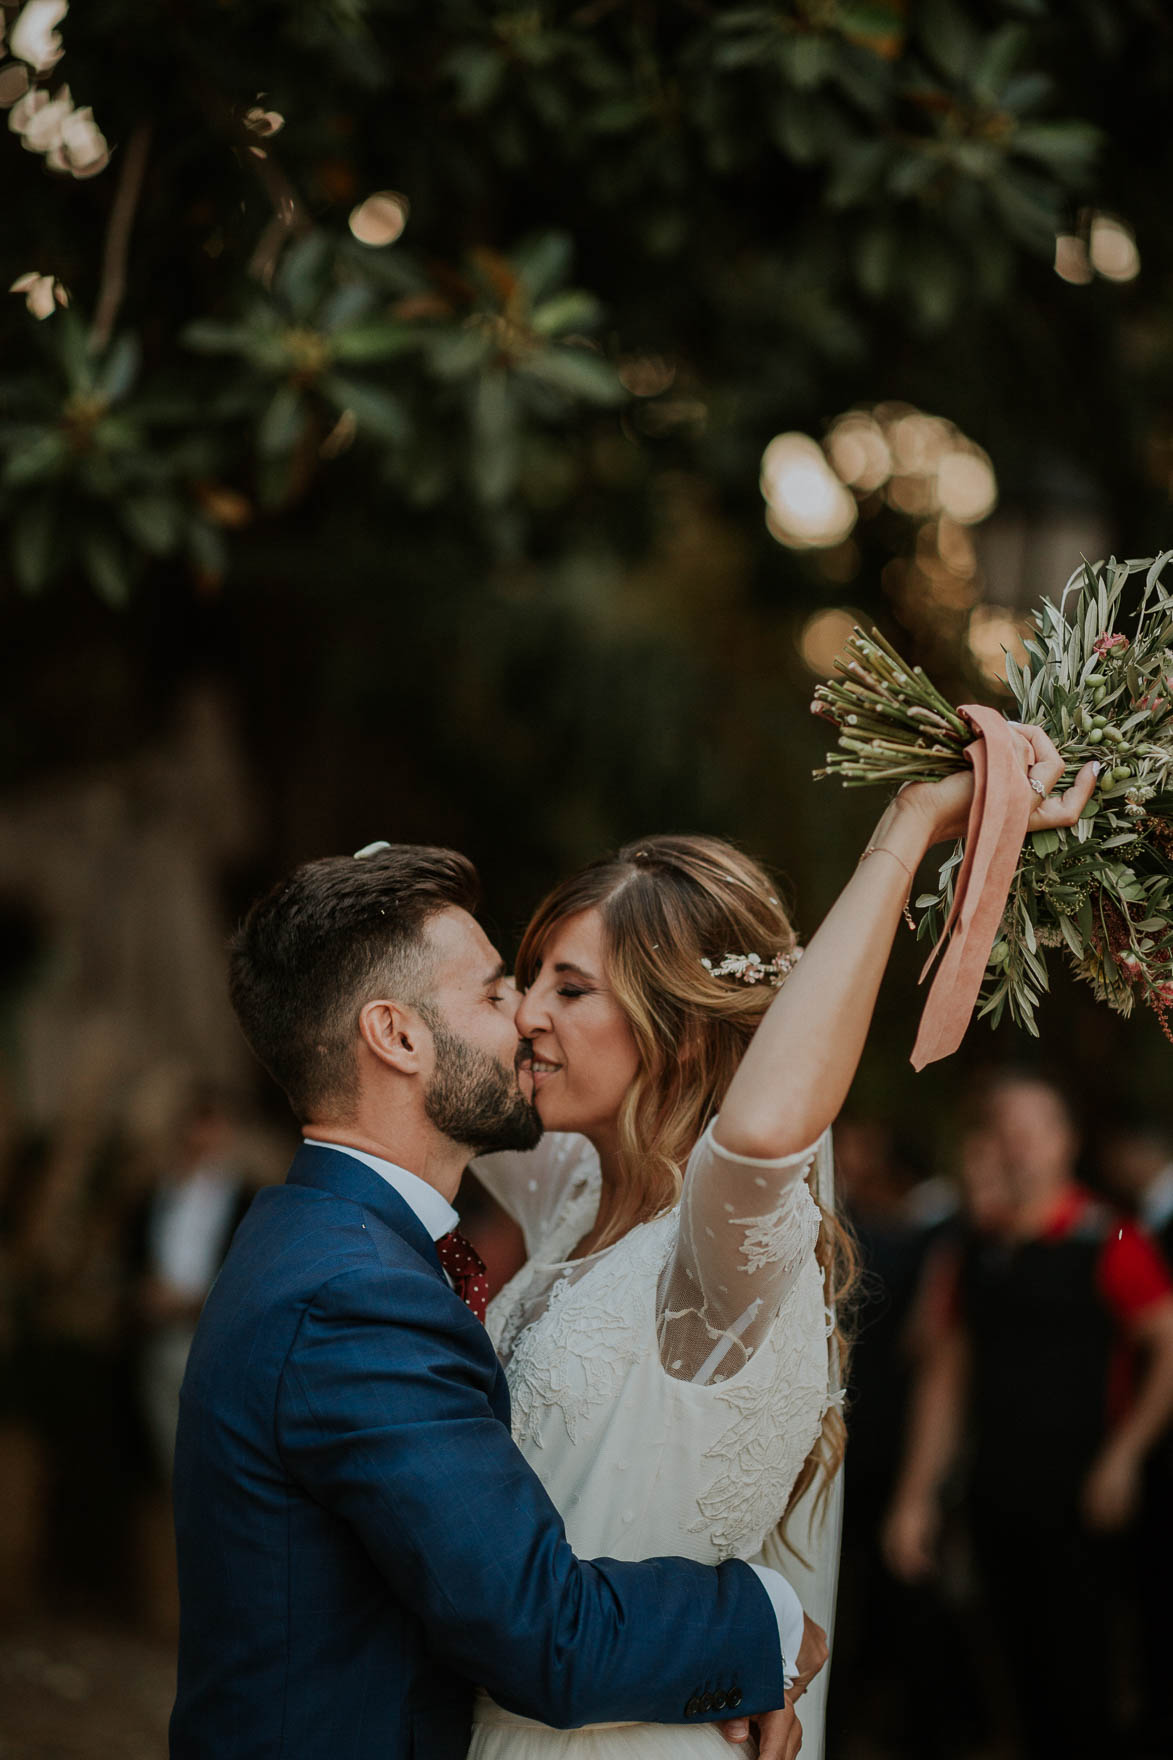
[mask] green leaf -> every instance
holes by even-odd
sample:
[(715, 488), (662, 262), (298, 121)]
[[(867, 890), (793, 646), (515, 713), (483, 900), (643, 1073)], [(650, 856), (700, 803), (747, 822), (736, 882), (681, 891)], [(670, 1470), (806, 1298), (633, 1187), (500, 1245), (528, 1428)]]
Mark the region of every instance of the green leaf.
[(378, 386), (367, 384), (339, 374), (330, 374), (321, 381), (321, 390), (339, 409), (353, 412), (360, 431), (396, 445), (403, 445), (410, 438), (411, 425), (402, 402), (391, 393)]
[(1036, 854), (1044, 857), (1056, 853), (1062, 846), (1062, 840), (1057, 830), (1046, 829), (1031, 833), (1031, 844)]
[(39, 592), (51, 579), (55, 552), (59, 553), (59, 530), (56, 505), (50, 495), (44, 495), (22, 507), (13, 522), (10, 545), (14, 570), (18, 583), (23, 590), (30, 593)]
[(64, 436), (55, 430), (44, 433), (9, 456), (4, 466), (3, 480), (8, 486), (15, 487), (57, 476), (68, 458), (68, 446)]
[(196, 352), (207, 353), (238, 354), (244, 352), (248, 342), (248, 331), (242, 325), (229, 325), (206, 319), (197, 319), (187, 325), (183, 330), (180, 338), (184, 345)]
[(313, 312), (326, 278), (331, 251), (331, 241), (323, 232), (312, 232), (294, 241), (287, 247), (275, 277), (275, 290), (297, 318), (308, 319)]
[(1029, 33), (1021, 24), (1008, 23), (996, 31), (987, 41), (972, 76), (972, 89), (978, 95), (989, 100), (998, 101), (1010, 76), (1021, 60), (1029, 40)]
[(83, 535), (80, 546), (82, 560), (92, 585), (99, 596), (114, 608), (121, 609), (128, 603), (131, 584), (131, 576), (123, 550), (108, 533), (98, 529), (92, 529)]
[(173, 499), (167, 496), (142, 494), (126, 497), (119, 506), (118, 511), (124, 525), (132, 538), (142, 549), (153, 555), (163, 555), (174, 549), (179, 542), (183, 521), (181, 509)]
[(599, 323), (602, 313), (601, 304), (594, 295), (584, 290), (574, 289), (558, 294), (535, 308), (531, 317), (531, 328), (537, 335), (552, 336), (569, 331), (583, 331), (593, 329)]
[(967, 84), (970, 71), (981, 65), (980, 40), (964, 10), (953, 0), (921, 0), (916, 16), (918, 37), (938, 68), (959, 84)]
[(1103, 131), (1090, 124), (1074, 122), (1046, 122), (1021, 125), (1013, 133), (1012, 146), (1015, 152), (1041, 161), (1058, 174), (1069, 179), (1085, 176), (1090, 170), (1105, 141)]
[(515, 251), (511, 259), (511, 265), (534, 305), (546, 298), (565, 280), (573, 257), (573, 241), (569, 233), (561, 231), (551, 231), (529, 238)]
[(577, 399), (604, 406), (615, 406), (627, 401), (627, 395), (613, 367), (605, 360), (589, 351), (564, 348), (549, 350), (527, 357), (518, 363), (518, 370), (551, 385)]
[(297, 387), (284, 383), (278, 388), (261, 418), (258, 430), (258, 444), (262, 454), (271, 457), (289, 453), (297, 443), (305, 426), (301, 395)]
[(98, 370), (95, 390), (110, 405), (121, 401), (131, 389), (137, 377), (141, 360), (141, 350), (137, 337), (126, 333), (115, 340), (107, 352)]
[(519, 463), (518, 438), (507, 373), (498, 370), (481, 376), (474, 394), (471, 473), (478, 496), (483, 503), (490, 506), (501, 505), (515, 486)]
[(218, 581), (227, 573), (229, 556), (227, 544), (221, 529), (199, 518), (195, 518), (190, 521), (187, 532), (187, 546), (190, 557), (198, 572), (205, 576)]
[(366, 283), (350, 281), (334, 289), (323, 302), (317, 317), (317, 327), (328, 334), (351, 324), (371, 310), (375, 300), (374, 290)]
[(351, 362), (365, 362), (392, 358), (420, 345), (420, 332), (406, 325), (390, 321), (372, 321), (364, 324), (349, 326), (334, 332), (331, 338), (331, 351), (336, 360)]

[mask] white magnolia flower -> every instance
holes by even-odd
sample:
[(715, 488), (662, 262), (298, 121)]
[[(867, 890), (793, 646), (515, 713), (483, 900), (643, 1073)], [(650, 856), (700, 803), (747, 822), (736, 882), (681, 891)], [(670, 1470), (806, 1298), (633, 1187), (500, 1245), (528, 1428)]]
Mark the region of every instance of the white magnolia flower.
[(64, 51), (61, 38), (56, 29), (68, 11), (68, 0), (28, 0), (10, 32), (9, 46), (12, 54), (28, 63), (39, 73), (46, 73), (60, 60)]
[(46, 153), (60, 146), (65, 124), (73, 112), (73, 103), (69, 88), (66, 84), (52, 99), (42, 88), (32, 88), (10, 111), (9, 128), (22, 136), (22, 145), (32, 152)]
[(51, 315), (57, 306), (67, 306), (69, 302), (68, 291), (51, 275), (38, 273), (34, 271), (20, 276), (10, 287), (9, 292), (24, 294), (27, 308), (35, 318), (44, 319)]
[(53, 169), (70, 172), (77, 177), (92, 176), (105, 167), (109, 159), (108, 143), (93, 119), (92, 108), (88, 106), (73, 111), (63, 122), (58, 143), (48, 151), (46, 161)]

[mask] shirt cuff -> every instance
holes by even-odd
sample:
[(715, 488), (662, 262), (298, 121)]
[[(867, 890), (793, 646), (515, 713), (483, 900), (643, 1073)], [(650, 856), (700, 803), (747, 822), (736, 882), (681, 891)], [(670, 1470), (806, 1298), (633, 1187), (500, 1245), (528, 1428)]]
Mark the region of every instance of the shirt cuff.
[(805, 1625), (803, 1608), (793, 1587), (780, 1573), (769, 1568), (750, 1563), (749, 1567), (758, 1577), (771, 1601), (778, 1627), (785, 1683), (788, 1688), (793, 1684), (797, 1671), (797, 1660), (804, 1634)]

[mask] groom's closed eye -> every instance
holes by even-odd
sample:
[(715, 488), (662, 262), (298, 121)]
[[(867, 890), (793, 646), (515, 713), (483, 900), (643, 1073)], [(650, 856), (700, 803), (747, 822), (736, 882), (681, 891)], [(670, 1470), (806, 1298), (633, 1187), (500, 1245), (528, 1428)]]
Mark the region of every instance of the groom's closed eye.
[(496, 1003), (504, 1001), (513, 987), (512, 982), (508, 975), (505, 962), (501, 961), (498, 966), (484, 981), (484, 993), (487, 1000)]

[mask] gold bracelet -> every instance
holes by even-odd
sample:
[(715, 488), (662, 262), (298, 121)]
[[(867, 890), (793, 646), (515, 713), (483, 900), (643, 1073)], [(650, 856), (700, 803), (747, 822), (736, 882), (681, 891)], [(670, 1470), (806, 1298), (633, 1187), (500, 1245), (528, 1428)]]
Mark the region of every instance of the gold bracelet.
[(910, 909), (909, 900), (915, 875), (905, 862), (893, 851), (882, 845), (869, 844), (862, 853), (857, 862), (857, 867), (869, 856), (876, 853), (885, 853), (898, 862), (908, 876), (910, 884), (902, 905), (902, 917), (911, 931), (916, 932), (916, 924)]

